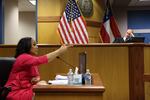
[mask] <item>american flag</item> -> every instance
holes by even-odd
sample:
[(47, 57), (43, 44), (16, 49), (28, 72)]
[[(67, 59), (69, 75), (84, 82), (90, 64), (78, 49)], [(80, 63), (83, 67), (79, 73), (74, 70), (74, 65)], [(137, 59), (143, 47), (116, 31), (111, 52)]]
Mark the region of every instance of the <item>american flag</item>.
[(106, 4), (106, 8), (105, 15), (104, 16), (102, 26), (101, 24), (100, 36), (102, 40), (102, 42), (106, 43), (110, 43), (114, 41), (115, 38), (117, 38), (121, 37), (118, 27), (115, 21), (115, 19), (112, 13), (111, 8), (109, 1), (110, 0), (107, 0)]
[(62, 17), (61, 16), (60, 22), (58, 28), (59, 33), (63, 43), (66, 44), (87, 44), (88, 42), (88, 33), (86, 29), (86, 24), (83, 18), (84, 17), (82, 17), (76, 2), (75, 0), (68, 0), (68, 2), (66, 6), (65, 10)]

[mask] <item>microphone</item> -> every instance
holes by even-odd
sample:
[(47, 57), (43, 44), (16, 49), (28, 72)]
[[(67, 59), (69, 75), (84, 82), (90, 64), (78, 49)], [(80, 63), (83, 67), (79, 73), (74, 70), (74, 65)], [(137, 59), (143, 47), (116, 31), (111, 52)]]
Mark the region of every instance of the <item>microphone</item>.
[(63, 62), (65, 64), (69, 66), (73, 69), (76, 68), (74, 66), (63, 59), (61, 57), (57, 56), (56, 58)]

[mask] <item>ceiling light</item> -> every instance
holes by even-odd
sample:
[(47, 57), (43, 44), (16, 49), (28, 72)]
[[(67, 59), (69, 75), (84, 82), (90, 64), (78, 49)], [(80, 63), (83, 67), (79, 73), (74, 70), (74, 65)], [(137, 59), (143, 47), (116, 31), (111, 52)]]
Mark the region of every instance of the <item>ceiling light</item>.
[(150, 0), (138, 0), (141, 2), (145, 1), (143, 2), (147, 1), (150, 1)]
[(32, 5), (36, 5), (36, 0), (29, 0), (29, 1)]

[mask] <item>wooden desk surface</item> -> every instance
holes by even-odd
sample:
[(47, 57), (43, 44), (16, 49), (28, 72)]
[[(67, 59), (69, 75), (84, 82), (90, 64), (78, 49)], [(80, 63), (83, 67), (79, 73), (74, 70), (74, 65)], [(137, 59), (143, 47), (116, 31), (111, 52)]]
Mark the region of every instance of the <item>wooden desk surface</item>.
[(99, 75), (97, 74), (92, 74), (92, 79), (93, 77), (92, 84), (93, 85), (37, 85), (33, 87), (33, 91), (36, 93), (49, 93), (60, 92), (67, 93), (72, 92), (70, 93), (76, 92), (80, 93), (79, 92), (85, 93), (89, 92), (88, 93), (90, 92), (95, 93), (97, 92), (98, 94), (98, 92), (103, 93), (105, 91), (105, 87), (103, 85), (101, 80), (100, 79)]

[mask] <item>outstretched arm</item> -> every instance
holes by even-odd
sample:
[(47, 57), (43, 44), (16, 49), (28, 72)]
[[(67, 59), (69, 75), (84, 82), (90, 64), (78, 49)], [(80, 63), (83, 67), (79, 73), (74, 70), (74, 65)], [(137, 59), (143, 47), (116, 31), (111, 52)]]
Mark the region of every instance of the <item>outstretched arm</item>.
[(69, 46), (66, 45), (62, 45), (60, 48), (55, 51), (52, 52), (47, 54), (48, 62), (52, 61), (54, 59), (58, 56), (65, 52), (69, 47), (71, 47), (71, 45)]

